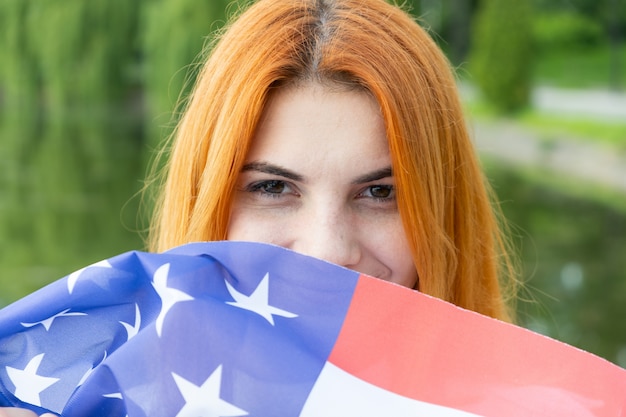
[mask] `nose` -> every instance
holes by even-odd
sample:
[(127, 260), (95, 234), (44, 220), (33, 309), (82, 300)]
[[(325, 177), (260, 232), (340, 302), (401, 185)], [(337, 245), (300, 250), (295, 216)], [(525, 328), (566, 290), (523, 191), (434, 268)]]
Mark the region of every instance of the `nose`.
[(354, 216), (347, 210), (325, 206), (307, 212), (299, 222), (301, 226), (296, 230), (291, 249), (304, 254), (311, 256), (351, 269), (356, 269), (363, 256), (358, 237), (358, 225)]

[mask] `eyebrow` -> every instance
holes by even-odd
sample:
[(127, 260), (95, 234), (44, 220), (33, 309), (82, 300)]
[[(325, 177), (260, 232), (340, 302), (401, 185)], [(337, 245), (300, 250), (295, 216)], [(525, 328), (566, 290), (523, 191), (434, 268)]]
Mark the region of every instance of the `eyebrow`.
[(391, 167), (386, 167), (381, 169), (380, 169), (355, 178), (352, 182), (352, 184), (356, 185), (370, 182), (379, 180), (384, 178), (393, 177), (393, 172)]
[[(305, 182), (303, 176), (290, 170), (280, 166), (264, 162), (251, 162), (243, 166), (241, 172), (254, 171), (273, 175), (277, 175), (294, 181)], [(365, 174), (356, 178), (351, 182), (353, 185), (357, 185), (379, 180), (384, 178), (393, 177), (393, 172), (391, 167), (386, 167), (381, 169)]]
[(303, 182), (304, 178), (303, 176), (285, 168), (281, 167), (277, 165), (271, 164), (264, 162), (253, 162), (244, 165), (241, 172), (251, 171), (255, 171), (273, 175), (277, 175), (294, 181)]

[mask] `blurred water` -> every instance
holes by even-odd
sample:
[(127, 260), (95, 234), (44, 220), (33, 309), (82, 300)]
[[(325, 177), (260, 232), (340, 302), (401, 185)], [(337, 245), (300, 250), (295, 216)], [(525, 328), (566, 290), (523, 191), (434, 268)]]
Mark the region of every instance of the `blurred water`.
[[(137, 231), (138, 198), (132, 198), (141, 186), (139, 179), (143, 176), (138, 135), (138, 122), (118, 117), (110, 118), (106, 115), (61, 121), (0, 120), (0, 305), (8, 303), (77, 268), (123, 251), (142, 246)], [(31, 129), (38, 122), (39, 128)]]
[(528, 182), (522, 174), (504, 166), (492, 165), (488, 173), (495, 187), (503, 209), (514, 231), (514, 238), (519, 248), (524, 283), (520, 293), (518, 305), (520, 323), (532, 329), (625, 365), (626, 327), (626, 213), (594, 201), (568, 196), (546, 186)]

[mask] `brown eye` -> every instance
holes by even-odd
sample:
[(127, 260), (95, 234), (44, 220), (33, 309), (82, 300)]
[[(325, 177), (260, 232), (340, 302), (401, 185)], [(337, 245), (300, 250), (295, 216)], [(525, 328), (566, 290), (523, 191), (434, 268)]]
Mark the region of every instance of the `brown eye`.
[(252, 192), (256, 192), (268, 194), (282, 194), (287, 190), (287, 186), (284, 181), (278, 180), (268, 180), (266, 181), (262, 181), (252, 184), (248, 187), (248, 191)]
[(375, 186), (369, 187), (369, 192), (370, 194), (373, 198), (386, 199), (390, 197), (394, 188), (391, 186), (380, 185), (377, 185)]
[(283, 193), (285, 190), (285, 183), (282, 181), (276, 180), (272, 180), (270, 181), (266, 181), (260, 184), (259, 185), (259, 190), (261, 190), (268, 193), (277, 194)]

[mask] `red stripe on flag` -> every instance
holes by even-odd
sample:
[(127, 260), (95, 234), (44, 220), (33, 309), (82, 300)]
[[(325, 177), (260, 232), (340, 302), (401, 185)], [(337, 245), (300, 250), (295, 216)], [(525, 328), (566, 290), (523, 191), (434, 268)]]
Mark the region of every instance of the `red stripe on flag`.
[(329, 361), (340, 368), (367, 382), (404, 396), (486, 416), (552, 416), (557, 415), (580, 416), (612, 416), (626, 415), (626, 371), (600, 358), (536, 333), (471, 312), (417, 292), (362, 275), (359, 281), (346, 319)]

